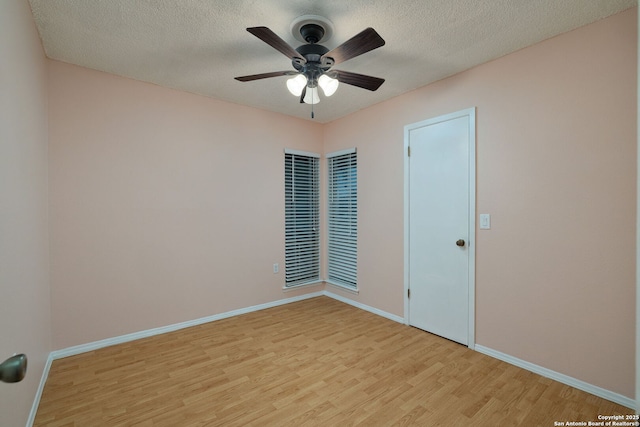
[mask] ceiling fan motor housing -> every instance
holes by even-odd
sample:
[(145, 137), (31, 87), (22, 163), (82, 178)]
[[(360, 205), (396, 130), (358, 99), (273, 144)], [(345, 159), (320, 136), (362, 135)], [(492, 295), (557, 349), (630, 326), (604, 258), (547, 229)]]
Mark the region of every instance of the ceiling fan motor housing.
[(323, 27), (317, 24), (311, 23), (303, 25), (300, 29), (300, 33), (302, 37), (307, 43), (311, 43), (313, 44), (317, 43), (324, 37), (325, 31)]
[(325, 61), (323, 62), (321, 58), (325, 54), (330, 51), (326, 47), (318, 44), (309, 43), (302, 45), (295, 49), (301, 55), (306, 59), (305, 63), (296, 58), (291, 61), (294, 68), (305, 75), (309, 82), (309, 87), (315, 87), (317, 79), (328, 70), (333, 65), (332, 61)]

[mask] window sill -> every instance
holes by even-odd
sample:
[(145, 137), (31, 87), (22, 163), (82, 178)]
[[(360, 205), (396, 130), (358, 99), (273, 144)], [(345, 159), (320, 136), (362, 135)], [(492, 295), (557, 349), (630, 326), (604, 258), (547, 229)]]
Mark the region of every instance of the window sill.
[(313, 286), (322, 285), (323, 281), (319, 280), (317, 281), (316, 281), (305, 283), (295, 285), (287, 286), (283, 286), (282, 290), (285, 292), (291, 291), (299, 289)]
[(359, 294), (359, 289), (350, 287), (340, 284), (329, 281), (325, 281), (326, 284), (336, 288), (338, 288), (344, 291), (357, 295)]

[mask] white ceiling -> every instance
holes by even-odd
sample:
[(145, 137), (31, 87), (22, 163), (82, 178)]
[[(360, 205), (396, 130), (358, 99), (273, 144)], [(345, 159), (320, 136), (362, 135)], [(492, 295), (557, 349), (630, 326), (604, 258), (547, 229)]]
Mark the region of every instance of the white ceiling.
[(243, 83), (233, 80), (235, 76), (293, 69), (286, 57), (246, 31), (246, 27), (267, 26), (295, 48), (301, 43), (292, 36), (290, 25), (297, 16), (308, 14), (322, 15), (332, 21), (335, 27), (333, 37), (322, 44), (332, 49), (367, 27), (372, 27), (387, 41), (385, 46), (338, 65), (334, 68), (385, 78), (386, 82), (375, 92), (342, 84), (334, 95), (315, 106), (315, 121), (325, 123), (390, 98), (634, 6), (638, 0), (29, 0), (46, 55), (50, 58), (185, 91), (303, 118), (310, 119), (310, 105), (302, 104), (286, 90), (286, 76)]

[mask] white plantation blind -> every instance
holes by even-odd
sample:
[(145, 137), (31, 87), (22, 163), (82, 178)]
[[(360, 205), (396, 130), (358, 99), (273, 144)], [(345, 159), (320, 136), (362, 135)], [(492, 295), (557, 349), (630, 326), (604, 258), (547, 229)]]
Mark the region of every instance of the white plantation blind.
[(355, 289), (357, 288), (357, 154), (355, 148), (332, 153), (327, 155), (328, 161), (328, 266), (327, 278), (329, 282), (339, 285)]
[(291, 150), (285, 150), (285, 287), (293, 286), (320, 281), (319, 216), (319, 155)]

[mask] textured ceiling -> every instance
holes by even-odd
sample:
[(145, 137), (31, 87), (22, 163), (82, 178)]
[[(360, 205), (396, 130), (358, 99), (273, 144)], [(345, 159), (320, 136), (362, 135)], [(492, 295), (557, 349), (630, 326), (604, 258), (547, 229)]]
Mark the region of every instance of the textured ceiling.
[(223, 0), (29, 0), (46, 55), (50, 58), (181, 90), (303, 118), (310, 119), (310, 106), (300, 102), (286, 90), (286, 76), (244, 83), (234, 80), (235, 76), (293, 69), (286, 57), (246, 31), (246, 27), (266, 26), (294, 47), (300, 45), (289, 29), (295, 17), (307, 14), (322, 15), (334, 23), (334, 36), (323, 44), (331, 50), (367, 27), (373, 27), (387, 42), (383, 47), (343, 63), (334, 68), (385, 78), (386, 82), (375, 93), (343, 84), (331, 98), (323, 98), (315, 108), (315, 120), (324, 123), (419, 87), (634, 6), (638, 0)]

